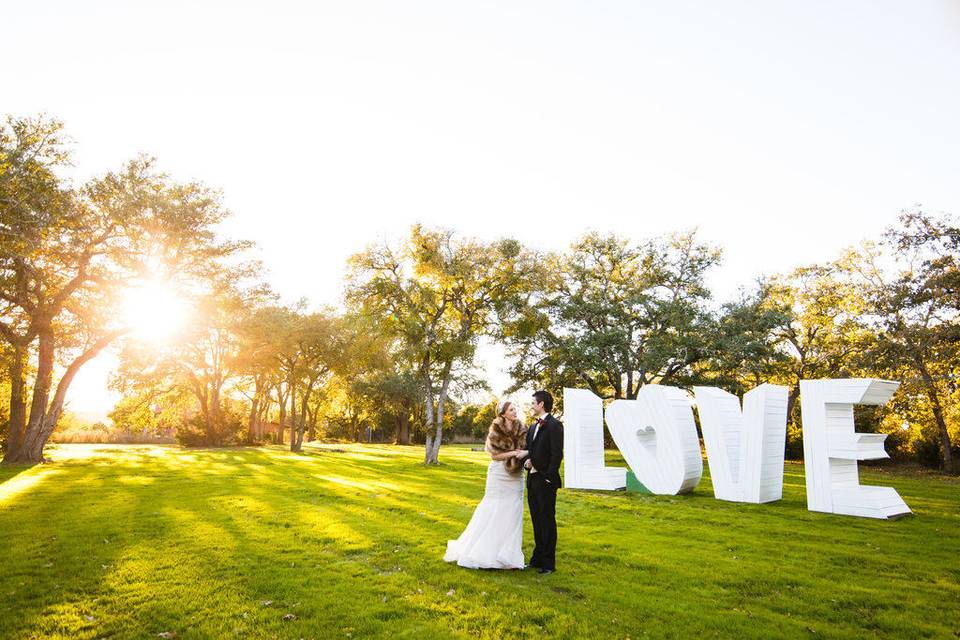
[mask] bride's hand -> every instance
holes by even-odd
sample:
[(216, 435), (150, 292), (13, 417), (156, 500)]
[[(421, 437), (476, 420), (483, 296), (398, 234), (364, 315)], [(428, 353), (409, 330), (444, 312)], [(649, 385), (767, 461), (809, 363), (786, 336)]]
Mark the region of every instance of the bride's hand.
[(521, 459), (527, 456), (528, 454), (528, 450), (524, 450), (520, 449), (522, 450), (517, 450), (514, 452), (515, 456), (517, 459)]

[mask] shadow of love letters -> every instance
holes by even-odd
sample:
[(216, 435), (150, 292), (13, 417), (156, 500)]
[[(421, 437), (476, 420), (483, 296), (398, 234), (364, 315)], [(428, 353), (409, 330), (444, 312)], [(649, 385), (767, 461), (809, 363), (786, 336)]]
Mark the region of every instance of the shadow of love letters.
[[(697, 407), (716, 499), (759, 504), (779, 500), (782, 496), (788, 388), (765, 383), (745, 394), (742, 405), (737, 396), (713, 387), (695, 386), (693, 398), (683, 389), (658, 385), (644, 385), (634, 400), (615, 399), (606, 409), (606, 426), (634, 476), (653, 494), (676, 495), (692, 491), (701, 481), (703, 466), (693, 409)], [(886, 435), (856, 433), (853, 408), (857, 404), (883, 405), (894, 394), (900, 383), (873, 379), (802, 380), (800, 394), (808, 510), (885, 519), (912, 513), (893, 487), (860, 486), (857, 461), (889, 458), (883, 446)], [(564, 392), (564, 436), (565, 484), (570, 489), (616, 490), (626, 487), (626, 468), (605, 465), (603, 435), (604, 411), (602, 399), (587, 390), (566, 388)]]

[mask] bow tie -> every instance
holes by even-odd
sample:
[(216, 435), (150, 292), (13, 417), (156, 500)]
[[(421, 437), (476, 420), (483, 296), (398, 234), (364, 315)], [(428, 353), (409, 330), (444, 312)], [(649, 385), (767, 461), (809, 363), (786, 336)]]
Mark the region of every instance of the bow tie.
[(536, 425), (538, 426), (542, 425), (544, 420), (542, 419), (544, 418), (539, 418), (538, 420), (537, 418)]

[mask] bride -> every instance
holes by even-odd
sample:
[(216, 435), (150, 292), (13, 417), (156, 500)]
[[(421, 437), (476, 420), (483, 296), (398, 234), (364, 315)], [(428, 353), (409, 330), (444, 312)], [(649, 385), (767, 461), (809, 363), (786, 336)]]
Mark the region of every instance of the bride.
[(444, 560), (467, 568), (524, 569), (524, 558), (522, 547), (523, 515), (523, 497), (522, 458), (526, 456), (525, 443), (527, 429), (517, 419), (517, 407), (507, 400), (500, 407), (497, 418), (492, 422), (486, 440), (485, 449), (492, 458), (487, 470), (485, 493), (475, 510), (467, 526), (458, 539), (448, 541)]

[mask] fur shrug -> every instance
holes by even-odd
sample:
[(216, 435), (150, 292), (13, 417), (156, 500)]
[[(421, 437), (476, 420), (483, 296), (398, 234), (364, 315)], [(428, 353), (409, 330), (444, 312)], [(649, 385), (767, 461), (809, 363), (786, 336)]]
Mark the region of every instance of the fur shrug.
[[(518, 421), (510, 421), (503, 417), (497, 417), (491, 424), (486, 439), (485, 450), (492, 455), (504, 453), (518, 449), (524, 449), (526, 445), (526, 434), (528, 429)], [(523, 461), (515, 458), (508, 458), (503, 461), (507, 471), (511, 473), (520, 473)]]

